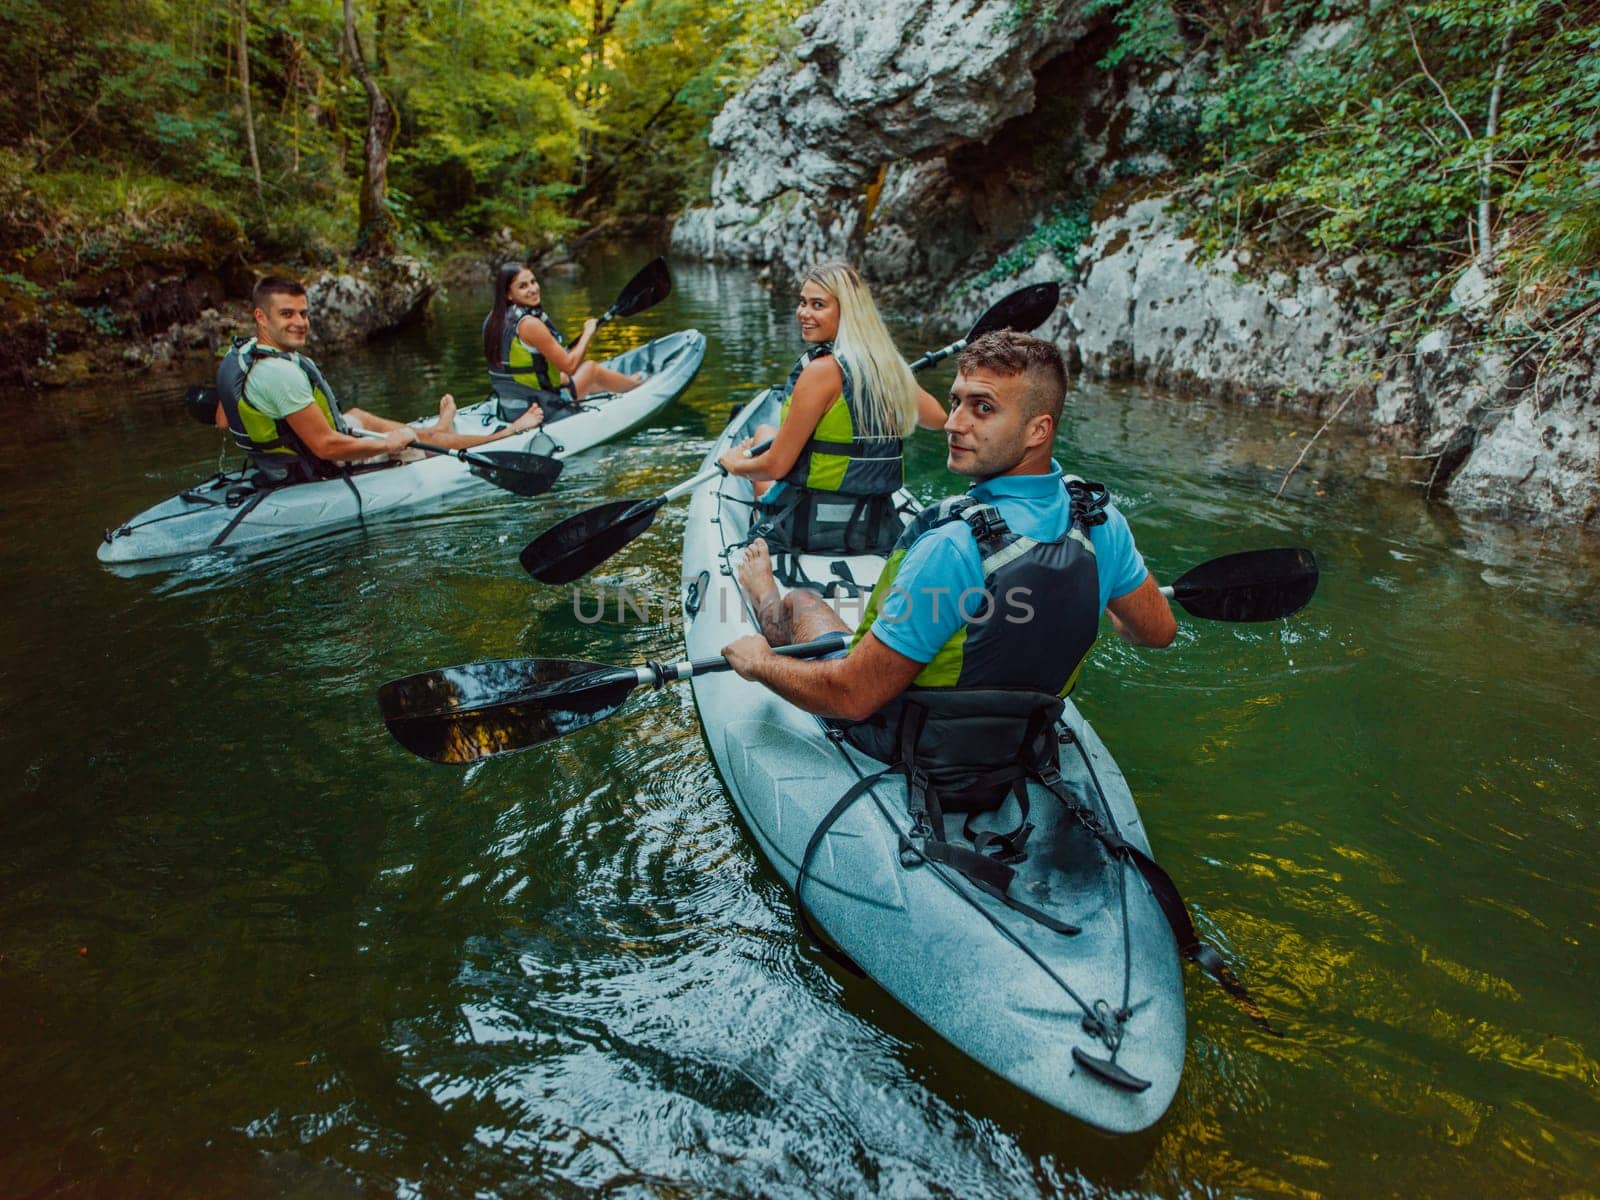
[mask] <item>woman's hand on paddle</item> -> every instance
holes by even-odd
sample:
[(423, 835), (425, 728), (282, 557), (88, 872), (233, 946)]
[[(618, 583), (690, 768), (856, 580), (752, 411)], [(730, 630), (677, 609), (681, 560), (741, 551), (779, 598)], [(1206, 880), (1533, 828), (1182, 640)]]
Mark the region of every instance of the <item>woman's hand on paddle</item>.
[(757, 440), (752, 436), (745, 439), (719, 457), (718, 462), (728, 474), (743, 475), (753, 459), (749, 452)]
[(417, 431), (407, 424), (385, 434), (383, 443), (385, 451), (392, 454), (402, 451), (417, 440)]

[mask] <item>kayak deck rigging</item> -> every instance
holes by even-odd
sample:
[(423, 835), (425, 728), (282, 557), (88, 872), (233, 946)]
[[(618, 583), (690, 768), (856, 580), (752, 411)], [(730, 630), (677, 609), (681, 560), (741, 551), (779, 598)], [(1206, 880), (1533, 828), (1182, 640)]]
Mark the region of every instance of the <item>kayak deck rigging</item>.
[[(1050, 916), (1049, 926), (998, 899), (943, 863), (903, 856), (911, 826), (904, 779), (846, 742), (828, 723), (727, 672), (692, 680), (705, 737), (741, 816), (763, 853), (792, 890), (799, 882), (801, 922), (815, 921), (832, 947), (958, 1048), (1024, 1089), (1093, 1125), (1118, 1132), (1146, 1128), (1165, 1112), (1181, 1077), (1186, 1031), (1180, 963), (1173, 933), (1141, 873), (1110, 851), (1099, 830), (1148, 854), (1142, 825), (1122, 775), (1070, 700), (1060, 721), (1062, 796), (1035, 782), (1028, 786), (1034, 829), (1008, 890), (1013, 897)], [(760, 627), (732, 572), (749, 534), (752, 495), (748, 481), (723, 475), (700, 487), (691, 502), (684, 547), (685, 639), (690, 656), (703, 656)], [(800, 554), (798, 566), (817, 586), (843, 580), (835, 611), (858, 620), (884, 560), (874, 555)], [(731, 423), (706, 464), (777, 412), (770, 396), (760, 396)], [(1012, 830), (1022, 819), (1014, 796), (997, 812), (977, 816), (973, 832)], [(945, 839), (967, 847), (961, 814), (944, 814)], [(834, 812), (852, 789), (859, 798)], [(919, 505), (902, 493), (907, 513)]]

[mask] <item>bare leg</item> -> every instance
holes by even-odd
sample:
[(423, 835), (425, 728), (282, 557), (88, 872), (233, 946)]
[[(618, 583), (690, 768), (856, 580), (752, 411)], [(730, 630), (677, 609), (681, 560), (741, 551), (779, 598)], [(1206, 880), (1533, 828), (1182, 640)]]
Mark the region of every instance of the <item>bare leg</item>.
[[(537, 405), (531, 406), (528, 412), (506, 428), (482, 435), (468, 435), (455, 433), (452, 428), (457, 409), (453, 396), (447, 394), (441, 398), (437, 423), (432, 427), (418, 430), (422, 440), (445, 449), (467, 449), (536, 428), (542, 423), (543, 414)], [(401, 423), (374, 415), (364, 410), (351, 408), (345, 410), (346, 415), (358, 421), (363, 428), (384, 434), (404, 427)]]
[(580, 400), (594, 392), (623, 393), (637, 386), (642, 378), (624, 374), (602, 366), (597, 363), (585, 361), (572, 376)]
[(796, 589), (785, 595), (781, 593), (773, 574), (770, 553), (764, 540), (757, 538), (747, 547), (744, 557), (736, 570), (736, 576), (755, 610), (763, 635), (772, 646), (779, 646), (814, 640), (831, 632), (848, 631), (849, 627), (820, 596), (807, 589)]

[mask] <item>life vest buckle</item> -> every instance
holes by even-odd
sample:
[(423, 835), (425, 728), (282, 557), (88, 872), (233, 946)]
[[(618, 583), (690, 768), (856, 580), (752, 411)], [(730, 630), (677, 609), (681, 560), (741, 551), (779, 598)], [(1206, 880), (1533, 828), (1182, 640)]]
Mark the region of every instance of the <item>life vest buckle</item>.
[(980, 545), (1003, 537), (1009, 533), (1009, 527), (997, 509), (991, 505), (983, 504), (964, 514), (975, 539)]

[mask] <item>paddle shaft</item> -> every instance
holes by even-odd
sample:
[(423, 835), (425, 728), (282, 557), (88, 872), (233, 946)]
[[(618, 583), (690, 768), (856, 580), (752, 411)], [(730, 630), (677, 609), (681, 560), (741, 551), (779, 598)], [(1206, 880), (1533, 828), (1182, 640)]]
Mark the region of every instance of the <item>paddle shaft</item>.
[[(411, 444), (424, 451), (429, 453), (454, 457), (464, 462), (472, 462), (491, 470), (503, 469), (502, 464), (483, 458), (464, 449), (452, 449), (428, 443), (418, 439)], [(363, 429), (354, 429), (350, 431), (356, 436), (377, 440), (382, 440), (387, 437), (385, 433)]]
[[(692, 491), (700, 485), (728, 472), (719, 464), (711, 467), (669, 489), (654, 500), (645, 503), (655, 503), (657, 507)], [(745, 456), (751, 458), (766, 452), (772, 446), (772, 438), (745, 450)]]
[(939, 349), (928, 352), (909, 364), (910, 370), (915, 373), (965, 349), (968, 343), (967, 338), (961, 338)]
[[(672, 683), (731, 668), (726, 656), (662, 663), (650, 661), (631, 667), (601, 668), (592, 673), (530, 690), (524, 690), (448, 714), (453, 718), (512, 705), (539, 708), (566, 708), (583, 699), (588, 693), (613, 690), (625, 684), (629, 690), (640, 685), (660, 689)], [(848, 636), (840, 631), (809, 642), (773, 648), (775, 653), (785, 657), (802, 658), (817, 657), (847, 648)], [(529, 660), (527, 665), (537, 665), (538, 660)], [(634, 682), (626, 684), (631, 674)]]
[[(683, 660), (667, 664), (648, 662), (632, 668), (639, 684), (659, 689), (670, 683), (730, 669), (728, 658), (719, 655), (711, 658), (695, 660)], [(839, 631), (808, 642), (772, 648), (775, 654), (792, 658), (813, 658), (846, 649), (848, 645), (848, 635)]]

